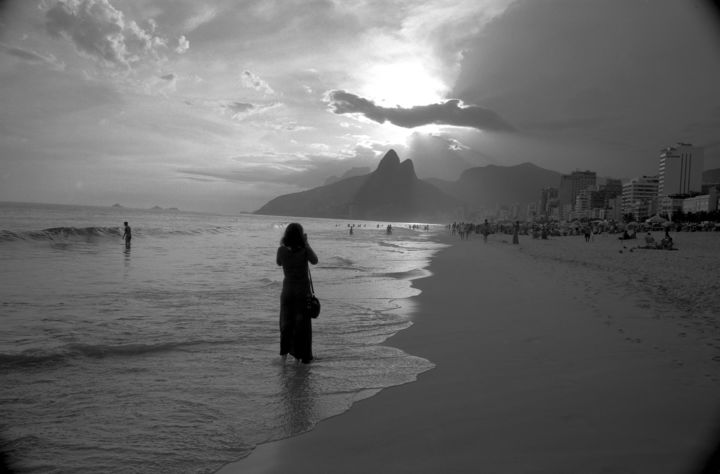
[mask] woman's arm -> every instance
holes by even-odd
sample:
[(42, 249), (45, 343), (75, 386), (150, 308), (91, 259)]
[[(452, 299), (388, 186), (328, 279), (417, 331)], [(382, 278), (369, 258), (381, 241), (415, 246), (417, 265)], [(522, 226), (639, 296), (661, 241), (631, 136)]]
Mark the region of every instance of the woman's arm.
[(276, 256), (276, 262), (278, 266), (281, 266), (282, 264), (282, 260), (283, 246), (279, 247), (278, 248)]
[(318, 262), (318, 258), (314, 251), (313, 250), (309, 245), (310, 244), (306, 244), (306, 248), (308, 259), (308, 260), (311, 264), (316, 265)]
[(318, 257), (310, 246), (307, 239), (307, 234), (304, 234), (303, 237), (305, 242), (305, 246), (307, 254), (308, 261), (315, 266), (318, 262)]

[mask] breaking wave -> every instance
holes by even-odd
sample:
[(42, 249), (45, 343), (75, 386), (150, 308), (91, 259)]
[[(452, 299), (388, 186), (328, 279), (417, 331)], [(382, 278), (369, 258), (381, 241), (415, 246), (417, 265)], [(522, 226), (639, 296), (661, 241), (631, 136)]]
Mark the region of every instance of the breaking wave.
[(62, 364), (78, 358), (89, 358), (130, 357), (179, 350), (193, 346), (215, 344), (228, 344), (236, 341), (222, 340), (217, 341), (207, 340), (196, 340), (194, 341), (176, 341), (145, 344), (123, 344), (119, 345), (101, 344), (89, 344), (75, 343), (60, 347), (54, 350), (45, 351), (41, 350), (29, 350), (17, 353), (0, 353), (0, 368), (13, 368), (17, 369)]
[(120, 237), (122, 234), (120, 227), (87, 227), (83, 228), (69, 227), (57, 227), (36, 231), (28, 231), (16, 232), (5, 230), (0, 230), (0, 242), (27, 241), (88, 240), (115, 237)]
[[(122, 236), (123, 231), (122, 227), (55, 227), (41, 230), (16, 231), (0, 230), (0, 242), (44, 241), (48, 242), (89, 241), (99, 241), (105, 239), (116, 239)], [(212, 234), (219, 234), (232, 231), (234, 227), (228, 226), (211, 227), (181, 230), (174, 230), (145, 228), (140, 232), (133, 233), (135, 236), (150, 235), (164, 237), (187, 235)]]

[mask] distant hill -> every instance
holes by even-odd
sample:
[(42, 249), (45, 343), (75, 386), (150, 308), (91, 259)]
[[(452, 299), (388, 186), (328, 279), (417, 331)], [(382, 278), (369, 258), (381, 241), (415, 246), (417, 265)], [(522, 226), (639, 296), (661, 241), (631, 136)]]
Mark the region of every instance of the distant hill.
[(401, 161), (394, 150), (389, 150), (381, 160), (376, 170), (366, 175), (349, 177), (332, 183), (302, 192), (279, 196), (258, 209), (256, 214), (314, 217), (349, 218), (387, 220), (426, 220), (455, 218), (459, 209), (469, 211), (494, 208), (499, 205), (526, 204), (539, 201), (541, 188), (559, 186), (561, 173), (545, 169), (529, 163), (506, 167), (494, 165), (470, 168), (464, 171), (456, 181), (433, 179), (422, 180), (417, 178), (412, 160)]
[(720, 183), (720, 167), (715, 169), (705, 170), (703, 173), (702, 178), (703, 184), (715, 184)]
[(472, 168), (463, 172), (458, 180), (453, 182), (434, 179), (427, 180), (446, 193), (463, 201), (475, 208), (490, 208), (500, 205), (507, 205), (516, 203), (525, 204), (537, 201), (540, 196), (540, 190), (545, 187), (559, 187), (561, 173), (542, 168), (530, 163), (524, 163), (519, 165), (506, 167), (494, 165)]
[(381, 160), (376, 170), (366, 175), (350, 177), (339, 181), (302, 192), (279, 196), (258, 209), (255, 214), (281, 215), (307, 217), (322, 217), (390, 220), (421, 220), (444, 219), (453, 214), (456, 209), (462, 205), (461, 201), (444, 193), (431, 184), (417, 178), (412, 161), (406, 160), (401, 163), (395, 150), (389, 150)]

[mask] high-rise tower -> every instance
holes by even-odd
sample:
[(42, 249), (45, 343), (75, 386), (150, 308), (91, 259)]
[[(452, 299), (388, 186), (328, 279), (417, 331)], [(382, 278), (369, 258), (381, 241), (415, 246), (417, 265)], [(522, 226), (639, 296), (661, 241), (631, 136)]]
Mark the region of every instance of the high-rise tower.
[(700, 147), (696, 147), (686, 143), (678, 143), (677, 146), (669, 147), (662, 150), (659, 163), (658, 196), (662, 197), (675, 195), (688, 195), (701, 192), (704, 155), (704, 150)]

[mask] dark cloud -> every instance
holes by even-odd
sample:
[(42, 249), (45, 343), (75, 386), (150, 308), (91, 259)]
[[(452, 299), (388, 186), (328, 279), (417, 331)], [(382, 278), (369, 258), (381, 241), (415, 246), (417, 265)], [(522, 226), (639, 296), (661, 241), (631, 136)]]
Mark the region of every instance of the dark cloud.
[(234, 114), (243, 113), (253, 109), (255, 105), (248, 103), (238, 102), (234, 102), (226, 106), (229, 111)]
[(173, 73), (169, 74), (168, 74), (161, 76), (161, 79), (168, 81), (171, 81), (175, 79), (176, 78), (175, 74), (171, 74)]
[(436, 124), (468, 127), (491, 131), (511, 131), (515, 129), (493, 111), (477, 106), (463, 106), (460, 100), (454, 99), (441, 103), (404, 108), (400, 107), (390, 108), (378, 106), (373, 102), (342, 90), (334, 90), (329, 92), (328, 97), (331, 109), (337, 114), (359, 113), (378, 123), (390, 122), (398, 126), (410, 128), (431, 124)]
[[(544, 2), (520, 0), (478, 34), (464, 53), (461, 70), (452, 94), (465, 102), (482, 103), (493, 109), (503, 111), (503, 116), (524, 131), (562, 133), (568, 136), (590, 135), (608, 138), (621, 134), (637, 139), (644, 137), (662, 142), (680, 140), (697, 141), (703, 137), (661, 136), (680, 132), (686, 119), (696, 120), (708, 111), (720, 80), (720, 53), (711, 22), (696, 2), (625, 0), (548, 0)], [(668, 34), (669, 29), (683, 31), (682, 35)]]
[(536, 122), (532, 122), (528, 121), (526, 125), (528, 129), (536, 131), (556, 131), (578, 129), (587, 129), (596, 128), (607, 124), (612, 121), (612, 117), (567, 117), (563, 118), (540, 120)]

